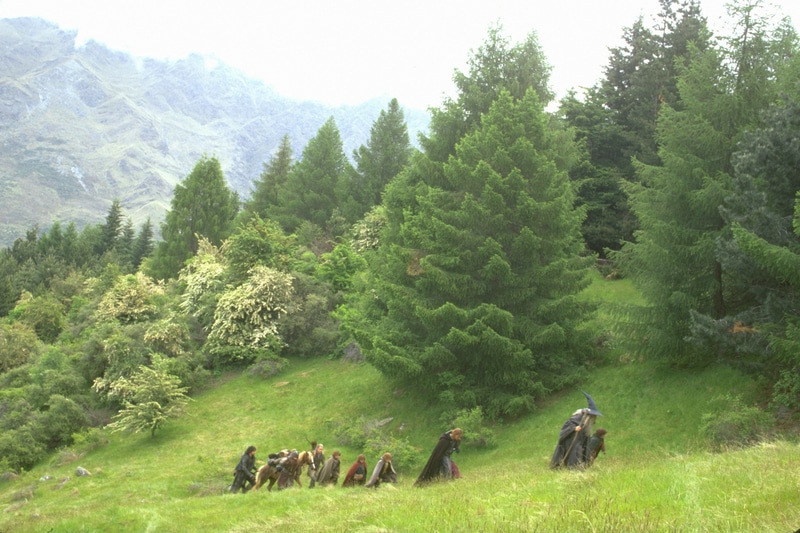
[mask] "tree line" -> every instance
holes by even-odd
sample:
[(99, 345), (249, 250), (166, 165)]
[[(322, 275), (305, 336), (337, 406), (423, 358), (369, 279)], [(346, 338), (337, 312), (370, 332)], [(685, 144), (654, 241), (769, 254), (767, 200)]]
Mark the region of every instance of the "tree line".
[(581, 96), (572, 92), (551, 113), (550, 67), (534, 33), (514, 44), (496, 26), (470, 55), (466, 70), (453, 73), (458, 94), (431, 110), (430, 130), (412, 148), (400, 103), (392, 99), (373, 124), (368, 141), (347, 158), (334, 119), (327, 120), (296, 160), (286, 135), (244, 201), (227, 186), (219, 160), (205, 155), (176, 187), (157, 240), (149, 220), (136, 229), (114, 200), (103, 223), (81, 229), (56, 222), (44, 233), (35, 227), (0, 255), (0, 467), (26, 469), (49, 452), (92, 434), (90, 428), (110, 424), (112, 429), (156, 432), (214, 372), (243, 367), (255, 375), (272, 376), (292, 359), (325, 356), (362, 358), (392, 380), (454, 417), (470, 408), (490, 417), (513, 417), (534, 410), (541, 399), (584, 378), (598, 349), (598, 332), (589, 327), (595, 307), (579, 297), (599, 257), (640, 287), (645, 304), (619, 307), (608, 330), (633, 351), (677, 365), (729, 364), (762, 376), (776, 408), (796, 410), (800, 404), (800, 367), (797, 299), (800, 245), (800, 147), (800, 59), (797, 34), (787, 19), (774, 22), (759, 0), (740, 0), (730, 5), (731, 35), (713, 36), (696, 0), (660, 0), (661, 11), (651, 27), (640, 18), (624, 31), (622, 46), (612, 49), (603, 78)]

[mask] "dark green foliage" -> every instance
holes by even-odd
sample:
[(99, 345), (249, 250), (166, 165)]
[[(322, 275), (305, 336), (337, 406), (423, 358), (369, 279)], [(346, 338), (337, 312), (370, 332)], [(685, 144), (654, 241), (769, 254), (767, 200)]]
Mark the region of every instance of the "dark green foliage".
[(174, 279), (187, 260), (197, 253), (200, 238), (205, 238), (218, 247), (230, 234), (233, 228), (233, 221), (239, 209), (238, 195), (227, 186), (219, 161), (215, 158), (209, 158), (204, 156), (185, 179), (175, 187), (170, 209), (161, 227), (162, 239), (155, 247), (153, 258), (148, 267), (149, 274), (156, 279)]
[(40, 340), (46, 343), (53, 343), (61, 332), (65, 323), (64, 310), (64, 305), (53, 297), (49, 293), (48, 295), (36, 297), (20, 304), (13, 313), (18, 314), (19, 320), (31, 327), (33, 329)]
[(441, 167), (421, 156), (386, 191), (388, 228), (375, 255), (368, 255), (372, 274), (361, 287), (361, 312), (348, 318), (347, 328), (357, 339), (368, 361), (385, 374), (405, 381), (418, 390), (436, 394), (447, 405), (471, 407), (482, 404), (491, 415), (515, 414), (532, 408), (536, 398), (571, 381), (591, 349), (589, 340), (577, 330), (590, 309), (572, 297), (585, 286), (590, 258), (583, 258), (579, 230), (582, 215), (572, 207), (574, 198), (567, 175), (554, 161), (566, 149), (558, 132), (551, 131), (534, 90), (517, 102), (504, 91), (474, 132), (465, 136), (456, 148), (456, 156)]
[(331, 316), (331, 312), (341, 302), (341, 295), (335, 293), (329, 284), (306, 274), (294, 271), (293, 292), (289, 312), (278, 321), (278, 328), (286, 345), (282, 351), (285, 356), (307, 358), (325, 356), (333, 354), (340, 336), (338, 325)]
[(774, 424), (774, 419), (756, 406), (745, 405), (741, 398), (734, 394), (726, 394), (714, 398), (713, 402), (718, 407), (716, 412), (703, 414), (701, 430), (716, 448), (726, 448), (748, 446), (766, 438), (769, 430)]
[(47, 452), (44, 444), (39, 439), (34, 428), (29, 425), (12, 430), (4, 431), (0, 434), (0, 457), (4, 458), (12, 469), (18, 472), (22, 470), (31, 468), (32, 466), (45, 457)]
[[(635, 243), (626, 244), (624, 253), (615, 255), (625, 272), (637, 280), (649, 305), (644, 309), (636, 309), (627, 314), (627, 321), (634, 326), (639, 341), (634, 349), (682, 363), (707, 363), (717, 358), (719, 345), (710, 350), (701, 343), (688, 341), (693, 315), (707, 321), (723, 321), (739, 304), (744, 294), (731, 289), (729, 273), (718, 254), (717, 243), (729, 233), (719, 208), (734, 189), (732, 155), (744, 131), (756, 126), (764, 101), (773, 91), (759, 76), (751, 76), (744, 63), (724, 59), (753, 53), (740, 48), (723, 50), (710, 49), (693, 51), (690, 64), (683, 69), (679, 80), (680, 108), (663, 105), (659, 116), (660, 166), (640, 164), (636, 166), (642, 184), (628, 187), (632, 207), (641, 224)], [(755, 32), (752, 37), (763, 51), (760, 61), (773, 66), (760, 65), (757, 69), (778, 68), (782, 59), (767, 54), (763, 45), (764, 32), (747, 17), (739, 21)], [(694, 341), (702, 337), (697, 329)], [(709, 335), (713, 328), (703, 327)], [(698, 329), (702, 320), (694, 320)]]
[(456, 145), (462, 136), (480, 124), (482, 115), (488, 111), (495, 98), (505, 89), (514, 99), (522, 99), (530, 88), (536, 93), (541, 103), (545, 106), (554, 96), (548, 85), (551, 68), (544, 55), (535, 33), (529, 34), (524, 42), (512, 45), (502, 34), (502, 27), (498, 25), (489, 29), (485, 42), (469, 56), (467, 73), (456, 70), (453, 78), (458, 90), (458, 97), (454, 100), (446, 99), (441, 108), (431, 110), (432, 117), (430, 126), (431, 136), (421, 137), (421, 144), (428, 158), (434, 161), (445, 162), (454, 151)]
[(353, 158), (356, 164), (352, 177), (346, 185), (352, 189), (355, 211), (349, 213), (345, 211), (345, 218), (352, 221), (360, 219), (367, 211), (381, 202), (381, 195), (386, 185), (407, 165), (412, 151), (403, 112), (396, 99), (392, 99), (386, 110), (382, 110), (379, 117), (372, 126), (368, 142), (353, 152)]
[(60, 395), (55, 394), (50, 396), (47, 402), (32, 424), (34, 433), (37, 437), (37, 440), (45, 445), (47, 449), (51, 450), (72, 444), (73, 440), (72, 435), (87, 425), (88, 419), (83, 409), (72, 400)]
[(570, 177), (576, 185), (577, 205), (586, 208), (586, 218), (582, 225), (582, 231), (587, 247), (603, 258), (606, 249), (618, 250), (623, 241), (632, 241), (637, 222), (629, 208), (627, 195), (622, 188), (623, 179), (633, 174), (630, 158), (630, 150), (624, 127), (614, 122), (613, 111), (606, 107), (599, 92), (595, 89), (586, 94), (585, 101), (581, 101), (572, 93), (561, 101), (560, 112), (567, 123), (574, 129), (582, 160), (570, 170)]
[(100, 226), (101, 234), (101, 238), (97, 243), (96, 255), (100, 256), (107, 252), (113, 250), (117, 243), (117, 239), (121, 236), (124, 229), (122, 209), (118, 199), (114, 199), (107, 214), (104, 224)]
[(284, 183), (276, 185), (278, 195), (277, 208), (268, 215), (278, 220), (287, 232), (293, 232), (304, 220), (323, 228), (333, 213), (335, 208), (348, 200), (349, 191), (343, 189), (339, 184), (350, 171), (350, 165), (343, 151), (341, 136), (332, 116), (318, 131), (315, 137), (309, 141), (303, 152), (301, 160), (293, 166)]
[(251, 198), (244, 203), (244, 210), (251, 214), (266, 218), (270, 217), (274, 209), (279, 206), (278, 191), (285, 186), (294, 165), (292, 150), (288, 133), (282, 139), (277, 151), (271, 158), (269, 162), (264, 164), (263, 170), (259, 178), (254, 183), (254, 188), (251, 194)]
[(143, 260), (150, 256), (154, 249), (152, 224), (149, 218), (142, 224), (131, 245), (131, 257), (132, 267), (134, 271), (138, 270)]

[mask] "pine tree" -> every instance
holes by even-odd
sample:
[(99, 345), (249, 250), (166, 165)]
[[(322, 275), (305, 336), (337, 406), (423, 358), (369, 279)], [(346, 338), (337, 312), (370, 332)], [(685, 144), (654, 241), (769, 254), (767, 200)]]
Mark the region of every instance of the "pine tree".
[(233, 221), (239, 209), (239, 196), (227, 186), (220, 164), (217, 159), (203, 156), (189, 175), (180, 183), (176, 185), (170, 211), (166, 215), (165, 221), (161, 226), (162, 240), (155, 247), (153, 258), (149, 265), (149, 274), (156, 279), (173, 279), (184, 265), (197, 251), (200, 237), (204, 237), (215, 245), (219, 245), (232, 231)]
[(132, 264), (134, 271), (137, 271), (143, 260), (150, 256), (154, 249), (153, 238), (153, 229), (149, 216), (141, 226), (132, 244)]
[(570, 381), (588, 353), (590, 344), (578, 328), (590, 310), (573, 296), (585, 286), (590, 258), (581, 257), (583, 247), (579, 232), (582, 211), (573, 209), (574, 195), (566, 173), (556, 162), (564, 151), (563, 138), (551, 128), (535, 91), (517, 100), (502, 90), (478, 128), (457, 143), (455, 156), (440, 168), (426, 156), (419, 157), (386, 191), (387, 229), (379, 249), (370, 257), (371, 277), (365, 281), (359, 314), (350, 315), (346, 327), (355, 335), (368, 361), (385, 374), (405, 381), (418, 391), (434, 392), (448, 406), (484, 406), (492, 415), (518, 413), (532, 408), (537, 397)]
[[(648, 304), (645, 308), (632, 310), (627, 316), (640, 341), (636, 348), (647, 354), (665, 357), (680, 363), (703, 363), (719, 355), (699, 343), (687, 342), (694, 317), (703, 316), (712, 321), (723, 319), (736, 305), (736, 296), (728, 290), (728, 275), (717, 255), (717, 243), (724, 234), (726, 226), (719, 209), (733, 189), (731, 156), (744, 131), (755, 126), (767, 95), (774, 94), (774, 87), (739, 70), (739, 65), (752, 63), (726, 60), (746, 54), (742, 49), (693, 51), (690, 65), (684, 69), (679, 79), (680, 109), (663, 104), (658, 123), (659, 153), (663, 166), (636, 164), (641, 183), (629, 187), (631, 205), (641, 224), (635, 243), (628, 243), (616, 257), (629, 275), (633, 276), (641, 288)], [(760, 57), (767, 64), (759, 69), (776, 69), (775, 57), (768, 54)]]
[(551, 68), (542, 50), (535, 33), (529, 34), (524, 42), (513, 45), (503, 36), (501, 25), (490, 27), (486, 41), (469, 56), (467, 73), (455, 70), (454, 79), (459, 94), (455, 100), (446, 99), (441, 108), (431, 110), (431, 135), (421, 137), (421, 146), (432, 161), (445, 162), (454, 151), (455, 146), (462, 136), (480, 124), (482, 114), (487, 112), (494, 99), (505, 89), (514, 99), (521, 99), (530, 88), (536, 92), (541, 102), (545, 105), (553, 99), (553, 93), (548, 85)]
[(350, 165), (344, 153), (340, 134), (334, 119), (330, 117), (320, 128), (315, 137), (310, 140), (304, 150), (300, 161), (293, 167), (284, 184), (277, 184), (278, 199), (276, 208), (270, 217), (278, 220), (287, 232), (294, 232), (303, 221), (307, 221), (319, 227), (324, 227), (333, 214), (335, 208), (347, 199), (336, 197), (337, 185), (348, 170)]
[(273, 209), (279, 205), (278, 194), (279, 189), (285, 186), (294, 164), (290, 140), (288, 134), (282, 138), (277, 151), (271, 158), (269, 162), (265, 164), (259, 179), (254, 182), (254, 188), (251, 194), (251, 198), (245, 202), (244, 209), (251, 214), (265, 218), (269, 217)]
[(105, 223), (101, 225), (101, 236), (96, 253), (99, 256), (114, 249), (115, 244), (123, 229), (123, 215), (121, 205), (118, 199), (114, 199), (105, 219)]
[(382, 192), (391, 179), (395, 177), (408, 164), (412, 151), (403, 112), (396, 99), (392, 99), (389, 104), (387, 110), (382, 110), (379, 117), (373, 124), (368, 142), (352, 153), (356, 166), (348, 183), (344, 184), (352, 190), (355, 210), (351, 213), (345, 212), (345, 218), (352, 221), (358, 220), (372, 207), (380, 204)]

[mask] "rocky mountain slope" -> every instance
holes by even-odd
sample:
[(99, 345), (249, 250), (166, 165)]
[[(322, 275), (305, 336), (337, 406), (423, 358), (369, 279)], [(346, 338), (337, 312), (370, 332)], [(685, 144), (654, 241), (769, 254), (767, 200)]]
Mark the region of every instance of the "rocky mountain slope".
[[(185, 177), (204, 153), (219, 158), (229, 184), (245, 198), (282, 137), (288, 133), (296, 157), (331, 115), (337, 122), (347, 155), (368, 140), (370, 127), (389, 101), (375, 100), (356, 106), (333, 108), (316, 103), (295, 101), (275, 93), (269, 86), (223, 64), (211, 64), (198, 54), (173, 62), (133, 57), (91, 41), (76, 49), (74, 34), (37, 18), (0, 19), (0, 200), (0, 246), (7, 246), (35, 225), (46, 229), (54, 220), (73, 221), (79, 226), (102, 221), (112, 200), (116, 198), (137, 225), (149, 216), (157, 226), (169, 206), (174, 185)], [(411, 139), (426, 128), (429, 116), (425, 111), (404, 109)]]

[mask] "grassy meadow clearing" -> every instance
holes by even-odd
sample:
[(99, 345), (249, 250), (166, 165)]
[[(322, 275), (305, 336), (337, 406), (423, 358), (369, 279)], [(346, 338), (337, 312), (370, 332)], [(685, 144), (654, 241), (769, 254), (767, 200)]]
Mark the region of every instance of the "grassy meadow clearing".
[[(642, 532), (791, 532), (800, 528), (800, 448), (795, 438), (773, 438), (751, 447), (714, 452), (701, 431), (703, 416), (726, 408), (719, 396), (734, 393), (749, 405), (759, 401), (756, 383), (730, 369), (676, 370), (613, 352), (597, 363), (580, 387), (592, 395), (604, 415), (595, 425), (608, 429), (607, 453), (586, 471), (551, 471), (548, 465), (561, 426), (574, 410), (587, 405), (579, 389), (564, 391), (521, 419), (490, 422), (496, 446), (479, 448), (466, 442), (456, 459), (463, 478), (419, 488), (412, 485), (441, 433), (449, 428), (440, 421), (440, 410), (391, 385), (371, 366), (326, 359), (295, 361), (282, 374), (265, 380), (242, 372), (219, 376), (213, 386), (195, 397), (184, 417), (170, 422), (155, 434), (104, 434), (100, 445), (78, 444), (16, 478), (0, 480), (0, 532), (249, 532), (253, 531), (376, 532), (505, 532), (509, 531)], [(410, 465), (396, 461), (400, 482), (375, 489), (328, 487), (307, 490), (308, 478), (303, 474), (304, 489), (226, 494), (233, 469), (247, 445), (258, 446), (257, 459), (282, 448), (307, 448), (309, 439), (325, 443), (327, 457), (338, 448), (342, 453), (342, 476), (361, 450), (337, 443), (335, 427), (359, 420), (390, 420), (381, 430), (407, 442), (418, 453)], [(632, 297), (625, 281), (604, 282), (598, 277), (586, 297), (612, 300)], [(370, 470), (378, 458), (378, 454), (367, 455)], [(75, 476), (79, 465), (93, 475)]]

